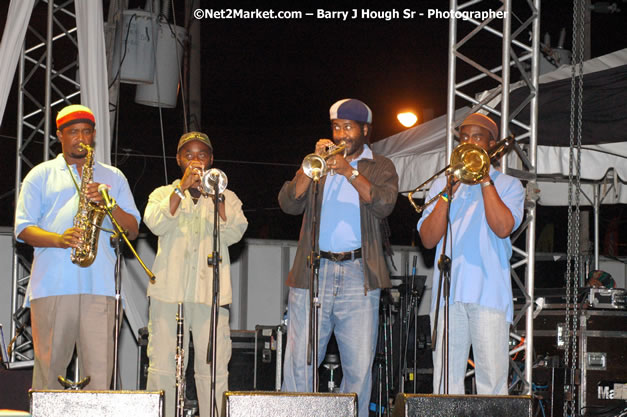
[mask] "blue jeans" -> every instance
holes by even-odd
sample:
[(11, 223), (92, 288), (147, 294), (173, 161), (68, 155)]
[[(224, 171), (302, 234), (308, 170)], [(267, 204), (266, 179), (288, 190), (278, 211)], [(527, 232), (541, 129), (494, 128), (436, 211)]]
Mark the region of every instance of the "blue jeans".
[[(504, 312), (474, 304), (457, 302), (450, 305), (449, 312), (449, 394), (464, 394), (464, 383), (470, 347), (472, 344), (477, 393), (481, 395), (507, 395), (508, 391), (507, 385), (509, 360), (508, 355), (509, 325)], [(444, 311), (442, 306), (439, 315), (439, 322), (436, 349), (433, 354), (434, 374), (433, 382), (434, 394), (444, 394), (442, 358), (443, 343), (442, 339), (444, 331), (443, 323)], [(431, 318), (432, 327), (434, 319), (432, 311)]]
[[(323, 361), (330, 336), (334, 331), (340, 353), (343, 376), (340, 391), (344, 393), (357, 393), (359, 405), (359, 416), (367, 417), (372, 385), (372, 366), (376, 348), (380, 289), (371, 290), (364, 294), (364, 280), (362, 259), (334, 262), (321, 258), (319, 278), (319, 297), (321, 306), (319, 312), (319, 322), (318, 365)], [(288, 325), (287, 342), (284, 365), (283, 391), (300, 392), (312, 392), (312, 367), (307, 365), (307, 348), (309, 321), (309, 289), (290, 288), (288, 302)]]

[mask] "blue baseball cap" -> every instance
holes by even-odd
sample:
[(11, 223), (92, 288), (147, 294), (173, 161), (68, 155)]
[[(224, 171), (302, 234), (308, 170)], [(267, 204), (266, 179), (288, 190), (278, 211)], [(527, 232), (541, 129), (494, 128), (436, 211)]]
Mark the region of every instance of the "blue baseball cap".
[(342, 99), (333, 104), (330, 109), (330, 120), (341, 119), (352, 120), (358, 122), (372, 124), (372, 111), (366, 104), (359, 100), (355, 99)]

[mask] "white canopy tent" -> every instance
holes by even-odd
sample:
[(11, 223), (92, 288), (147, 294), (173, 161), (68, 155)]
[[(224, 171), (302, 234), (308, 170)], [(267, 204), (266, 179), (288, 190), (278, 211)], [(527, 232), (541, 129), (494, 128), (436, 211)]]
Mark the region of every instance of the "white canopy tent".
[[(399, 175), (399, 189), (403, 192), (411, 191), (447, 165), (446, 156), (446, 115), (435, 119), (382, 140), (373, 144), (374, 151), (390, 158), (394, 164)], [(620, 203), (627, 203), (627, 113), (623, 112), (616, 117), (607, 118), (608, 123), (613, 123), (620, 128), (622, 137), (606, 143), (603, 137), (593, 137), (594, 143), (586, 141), (582, 147), (581, 166), (582, 192), (588, 196), (594, 195), (595, 186), (603, 203), (609, 204)], [(545, 205), (566, 205), (568, 201), (567, 188), (562, 180), (569, 175), (569, 146), (555, 146), (553, 138), (541, 137), (542, 127), (542, 117), (539, 121), (540, 126), (537, 153), (537, 172), (539, 179), (540, 196), (539, 203)], [(627, 65), (627, 48), (607, 55), (584, 62), (584, 75), (597, 73), (602, 78), (600, 71), (620, 69), (619, 77), (623, 80), (627, 79)], [(540, 77), (540, 104), (539, 111), (542, 115), (544, 103), (546, 108), (559, 106), (563, 112), (570, 112), (570, 102), (564, 99), (543, 103), (543, 86), (548, 87), (553, 83), (570, 78), (571, 66), (565, 66)], [(456, 110), (454, 118), (457, 125), (468, 112), (469, 107)], [(593, 197), (589, 199), (582, 198), (581, 205), (595, 205)], [(562, 135), (567, 138), (570, 133), (566, 129)], [(584, 108), (584, 126), (586, 123), (586, 108)], [(627, 94), (627, 89), (621, 89), (620, 94)], [(584, 81), (584, 95), (587, 89)], [(512, 90), (516, 88), (514, 83)]]

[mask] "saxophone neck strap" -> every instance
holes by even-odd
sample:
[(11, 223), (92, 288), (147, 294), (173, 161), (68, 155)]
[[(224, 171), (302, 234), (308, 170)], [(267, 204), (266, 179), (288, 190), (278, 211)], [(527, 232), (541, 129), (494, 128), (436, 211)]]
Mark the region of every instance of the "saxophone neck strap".
[(78, 184), (69, 165), (65, 159), (66, 158), (63, 158), (67, 168), (68, 168), (69, 175), (70, 175), (77, 191), (80, 196), (80, 189)]

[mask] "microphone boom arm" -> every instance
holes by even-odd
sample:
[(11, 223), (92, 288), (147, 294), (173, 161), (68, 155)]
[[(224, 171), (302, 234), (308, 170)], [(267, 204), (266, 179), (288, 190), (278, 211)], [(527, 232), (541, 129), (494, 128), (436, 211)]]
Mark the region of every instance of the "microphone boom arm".
[(99, 193), (101, 194), (105, 203), (103, 207), (109, 217), (117, 232), (123, 239), (148, 276), (151, 284), (154, 284), (156, 280), (154, 273), (146, 266), (128, 239), (125, 232), (112, 214), (112, 210), (116, 205), (115, 201), (108, 193), (108, 188), (106, 184), (100, 184), (98, 188)]

